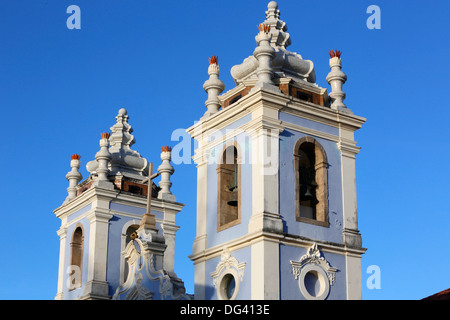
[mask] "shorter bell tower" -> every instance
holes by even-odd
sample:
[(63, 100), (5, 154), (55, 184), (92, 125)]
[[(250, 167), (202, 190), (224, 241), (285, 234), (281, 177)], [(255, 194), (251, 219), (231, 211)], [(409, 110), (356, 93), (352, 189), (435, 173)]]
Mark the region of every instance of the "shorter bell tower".
[[(178, 202), (170, 189), (172, 185), (171, 179), (174, 169), (171, 164), (171, 148), (167, 146), (162, 147), (160, 158), (162, 162), (154, 173), (152, 163), (131, 148), (135, 141), (127, 110), (122, 107), (116, 117), (116, 123), (110, 128), (111, 132), (101, 132), (99, 142), (100, 150), (95, 154), (95, 158), (85, 164), (89, 175), (84, 181), (80, 172), (81, 156), (76, 154), (72, 155), (70, 163), (71, 170), (66, 176), (69, 182), (68, 195), (63, 203), (53, 212), (61, 221), (61, 226), (57, 233), (60, 238), (60, 251), (57, 294), (56, 299), (191, 299), (185, 292), (183, 281), (176, 276), (174, 263), (175, 247), (175, 235), (179, 228), (176, 224), (176, 216), (185, 205)], [(160, 177), (159, 185), (153, 181), (156, 177)]]

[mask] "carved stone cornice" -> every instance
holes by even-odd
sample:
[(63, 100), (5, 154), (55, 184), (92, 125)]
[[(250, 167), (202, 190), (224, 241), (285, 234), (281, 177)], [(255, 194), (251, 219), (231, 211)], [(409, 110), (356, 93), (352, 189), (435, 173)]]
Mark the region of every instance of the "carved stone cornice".
[(90, 223), (99, 222), (107, 223), (113, 216), (113, 214), (108, 210), (97, 208), (99, 209), (96, 209), (91, 212), (86, 216)]

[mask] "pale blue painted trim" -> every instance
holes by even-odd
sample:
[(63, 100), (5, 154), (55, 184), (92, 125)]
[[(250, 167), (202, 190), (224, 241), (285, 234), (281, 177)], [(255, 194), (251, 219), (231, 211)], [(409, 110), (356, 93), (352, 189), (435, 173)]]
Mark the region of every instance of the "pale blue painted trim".
[(302, 118), (301, 118), (297, 116), (282, 112), (279, 112), (279, 120), (301, 126), (307, 128), (326, 133), (338, 136), (339, 134), (339, 129), (335, 127), (320, 123), (310, 120)]
[(142, 216), (146, 211), (146, 209), (144, 208), (126, 205), (118, 203), (112, 202), (110, 202), (110, 207), (109, 205), (110, 210), (114, 210), (115, 211), (129, 213)]
[(90, 202), (89, 204), (73, 213), (68, 216), (67, 221), (68, 223), (72, 223), (71, 222), (79, 217), (90, 210), (92, 206)]
[[(110, 210), (114, 210), (114, 211), (132, 214), (136, 215), (138, 217), (142, 217), (142, 215), (146, 212), (146, 208), (139, 207), (121, 204), (120, 203), (110, 202)], [(151, 213), (154, 214), (157, 219), (162, 219), (165, 217), (164, 216), (163, 212), (154, 210), (151, 210)]]
[(217, 139), (217, 138), (221, 138), (226, 132), (226, 131), (230, 131), (238, 128), (243, 125), (247, 123), (251, 120), (251, 114), (249, 114), (235, 121), (229, 125), (219, 130), (210, 131), (214, 134), (208, 137), (208, 142), (211, 142)]

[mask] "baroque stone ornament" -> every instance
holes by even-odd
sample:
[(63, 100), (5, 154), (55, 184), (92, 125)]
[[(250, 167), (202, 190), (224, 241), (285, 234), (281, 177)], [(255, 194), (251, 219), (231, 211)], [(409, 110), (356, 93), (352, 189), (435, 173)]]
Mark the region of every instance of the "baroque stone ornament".
[(148, 289), (141, 285), (142, 280), (143, 278), (141, 274), (137, 274), (136, 279), (136, 283), (134, 287), (129, 291), (125, 298), (125, 300), (152, 300), (153, 298), (154, 293), (150, 292)]
[[(295, 52), (291, 52), (286, 49), (291, 43), (290, 35), (286, 31), (288, 29), (285, 22), (280, 19), (280, 10), (278, 10), (278, 5), (274, 0), (268, 3), (268, 9), (265, 13), (267, 19), (263, 22), (264, 28), (270, 35), (258, 35), (255, 39), (259, 47), (260, 43), (263, 39), (262, 48), (257, 48), (257, 55), (261, 51), (266, 51), (262, 54), (271, 54), (270, 69), (267, 65), (267, 59), (263, 57), (262, 62), (254, 55), (247, 57), (241, 64), (233, 66), (230, 71), (235, 83), (239, 84), (252, 79), (258, 79), (258, 72), (261, 77), (261, 70), (272, 78), (288, 77), (315, 85), (316, 78), (313, 61), (308, 60), (304, 60), (301, 55)], [(273, 51), (266, 47), (267, 41), (273, 49)]]
[(162, 264), (157, 256), (161, 256), (163, 251), (157, 246), (165, 247), (162, 237), (155, 235), (146, 236), (140, 233), (139, 238), (136, 238), (129, 242), (123, 253), (127, 261), (129, 270), (127, 279), (122, 285), (118, 287), (112, 299), (117, 300), (188, 300), (192, 299), (185, 293), (184, 284), (174, 273), (170, 273), (162, 269)]
[[(243, 281), (244, 275), (244, 271), (246, 264), (245, 262), (239, 263), (237, 259), (231, 255), (231, 253), (228, 248), (225, 247), (222, 252), (220, 261), (216, 267), (216, 271), (209, 273), (213, 279), (213, 283), (216, 288), (217, 293), (219, 300), (234, 300), (236, 297), (239, 290), (239, 284)], [(234, 283), (233, 291), (230, 293), (230, 279), (232, 279)]]
[[(116, 117), (116, 123), (110, 128), (111, 134), (107, 136), (107, 140), (109, 143), (108, 154), (108, 176), (124, 176), (135, 179), (141, 180), (148, 175), (149, 162), (136, 151), (131, 149), (131, 146), (135, 144), (136, 140), (132, 134), (133, 129), (128, 122), (129, 117), (125, 108), (121, 108)], [(96, 175), (100, 165), (96, 157), (96, 159), (86, 163), (86, 168), (89, 173)]]
[[(301, 257), (298, 261), (290, 261), (294, 278), (299, 281), (300, 290), (305, 298), (309, 300), (324, 300), (328, 296), (330, 288), (335, 282), (335, 273), (339, 270), (330, 266), (328, 261), (322, 256), (320, 251), (318, 248), (317, 243), (314, 243), (308, 250), (306, 254)], [(311, 282), (315, 282), (314, 287), (311, 287)], [(314, 281), (309, 280), (305, 280), (309, 278)]]

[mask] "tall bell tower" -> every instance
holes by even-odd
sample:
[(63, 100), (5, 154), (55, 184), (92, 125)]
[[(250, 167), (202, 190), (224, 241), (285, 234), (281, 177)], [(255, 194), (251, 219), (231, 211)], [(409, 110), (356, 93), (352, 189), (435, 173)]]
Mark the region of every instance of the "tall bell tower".
[(285, 22), (281, 20), (277, 2), (271, 1), (268, 5), (265, 21), (259, 25), (254, 53), (230, 70), (236, 86), (223, 93), (225, 87), (220, 78), (219, 60), (215, 55), (209, 59), (208, 79), (203, 86), (208, 96), (205, 104), (207, 109), (202, 118), (186, 131), (199, 143), (193, 158), (197, 166), (197, 229), (191, 258), (195, 266), (195, 299), (361, 299), (361, 256), (365, 252), (358, 227), (356, 192), (355, 158), (360, 149), (354, 139), (354, 132), (363, 126), (365, 119), (356, 115), (344, 104), (345, 96), (343, 86), (347, 79), (342, 69), (341, 51), (330, 50), (330, 73), (325, 80), (331, 85), (331, 93), (317, 84), (313, 62), (302, 58), (300, 54), (287, 50), (292, 41)]

